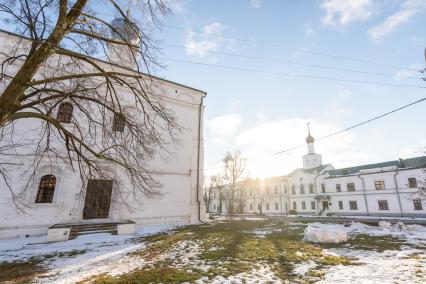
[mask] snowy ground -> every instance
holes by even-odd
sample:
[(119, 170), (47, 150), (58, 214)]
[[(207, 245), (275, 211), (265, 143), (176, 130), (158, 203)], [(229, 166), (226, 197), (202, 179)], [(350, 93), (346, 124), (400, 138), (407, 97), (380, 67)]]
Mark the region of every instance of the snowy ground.
[[(115, 236), (104, 234), (83, 236), (71, 241), (46, 244), (44, 237), (30, 238), (0, 241), (0, 262), (16, 263), (37, 260), (45, 269), (30, 280), (37, 283), (73, 283), (84, 280), (101, 281), (117, 280), (122, 282), (155, 283), (183, 282), (192, 283), (289, 283), (358, 283), (426, 283), (426, 227), (416, 225), (392, 224), (382, 221), (379, 226), (371, 226), (360, 223), (342, 224), (332, 224), (291, 222), (287, 223), (253, 219), (233, 221), (222, 220), (214, 225), (204, 225), (179, 228), (161, 227), (154, 227), (135, 236)], [(304, 243), (302, 240), (306, 231), (324, 235), (316, 236), (318, 240), (325, 241), (336, 233), (347, 235), (347, 240), (340, 243)], [(164, 230), (168, 233), (158, 236), (145, 237)]]
[(111, 275), (121, 274), (135, 269), (143, 265), (143, 260), (139, 261), (128, 256), (128, 253), (145, 248), (145, 243), (140, 241), (141, 237), (166, 231), (170, 231), (176, 227), (168, 226), (153, 226), (141, 231), (134, 236), (103, 234), (97, 234), (81, 236), (76, 239), (64, 242), (46, 243), (47, 236), (4, 240), (0, 240), (0, 263), (5, 261), (12, 262), (22, 262), (34, 260), (41, 260), (48, 272), (35, 278), (33, 282), (46, 283), (75, 283), (91, 276), (106, 273), (111, 273)]

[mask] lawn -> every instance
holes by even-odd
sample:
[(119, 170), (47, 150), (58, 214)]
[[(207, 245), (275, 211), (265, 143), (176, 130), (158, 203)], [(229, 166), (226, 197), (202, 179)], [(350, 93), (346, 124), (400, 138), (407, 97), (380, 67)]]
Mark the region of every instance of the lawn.
[[(322, 283), (362, 283), (369, 280), (387, 279), (391, 282), (422, 283), (426, 280), (426, 257), (425, 242), (416, 239), (411, 235), (382, 231), (376, 227), (365, 225), (346, 242), (338, 244), (312, 244), (301, 241), (306, 224), (281, 222), (268, 220), (220, 221), (212, 225), (198, 225), (181, 227), (174, 230), (148, 236), (127, 238), (115, 243), (105, 243), (85, 247), (85, 251), (77, 250), (75, 246), (70, 246), (68, 253), (63, 251), (58, 255), (42, 255), (0, 264), (0, 269), (6, 275), (2, 280), (11, 280), (21, 264), (23, 275), (16, 274), (16, 279), (33, 280), (40, 282), (72, 283), (77, 281), (95, 283), (251, 283)], [(119, 253), (113, 249), (121, 245)], [(102, 253), (102, 247), (107, 248), (107, 253)]]

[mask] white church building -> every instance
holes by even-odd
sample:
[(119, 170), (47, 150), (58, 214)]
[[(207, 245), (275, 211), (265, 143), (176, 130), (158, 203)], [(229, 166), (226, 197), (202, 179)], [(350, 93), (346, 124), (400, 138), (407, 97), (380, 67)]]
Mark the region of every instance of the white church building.
[[(420, 199), (416, 193), (426, 180), (426, 156), (405, 159), (401, 159), (340, 169), (336, 169), (330, 164), (323, 164), (321, 155), (315, 152), (314, 145), (315, 139), (311, 136), (310, 131), (306, 139), (307, 154), (303, 156), (303, 167), (297, 169), (286, 175), (263, 179), (250, 179), (239, 182), (239, 187), (235, 194), (234, 202), (241, 205), (238, 213), (276, 215), (318, 215), (363, 216), (422, 217), (426, 217), (426, 200)], [(209, 205), (209, 212), (213, 214), (226, 214), (229, 206), (229, 195), (225, 187), (220, 195), (218, 188), (213, 188), (213, 196)]]
[[(202, 198), (203, 172), (203, 98), (207, 95), (204, 91), (156, 77), (151, 77), (155, 82), (152, 96), (159, 95), (164, 106), (172, 112), (181, 130), (176, 134), (173, 152), (166, 158), (155, 154), (149, 166), (156, 181), (161, 185), (159, 189), (163, 196), (148, 199), (142, 193), (130, 194), (117, 193), (115, 180), (88, 180), (87, 184), (82, 184), (78, 170), (73, 172), (43, 160), (35, 174), (35, 178), (20, 195), (20, 202), (26, 206), (18, 209), (12, 201), (13, 197), (4, 180), (0, 177), (0, 238), (46, 234), (50, 227), (54, 235), (51, 239), (66, 239), (74, 237), (79, 231), (90, 232), (96, 229), (118, 233), (132, 233), (144, 226), (164, 224), (197, 224), (205, 219), (205, 205)], [(26, 178), (26, 171), (31, 167), (30, 160), (21, 157), (15, 161), (0, 161), (4, 165), (8, 163), (7, 167), (13, 167), (14, 176), (10, 185), (15, 192)], [(0, 54), (10, 54), (18, 41), (23, 42), (30, 40), (6, 31), (0, 31)], [(30, 137), (39, 122), (33, 119), (25, 119), (16, 123), (15, 128), (23, 135)], [(104, 70), (119, 70), (125, 72), (136, 72), (127, 65), (119, 64), (126, 61), (108, 62), (93, 58)], [(126, 174), (105, 163), (105, 170), (110, 171), (112, 176), (119, 177), (126, 182)], [(72, 110), (66, 114), (73, 116), (72, 107), (63, 109), (59, 105), (52, 115), (58, 115), (62, 111)], [(102, 186), (109, 194), (99, 194), (90, 190)], [(99, 205), (98, 210), (90, 210), (91, 201)], [(126, 198), (125, 205), (114, 200)], [(87, 188), (86, 194), (81, 194), (81, 187)]]

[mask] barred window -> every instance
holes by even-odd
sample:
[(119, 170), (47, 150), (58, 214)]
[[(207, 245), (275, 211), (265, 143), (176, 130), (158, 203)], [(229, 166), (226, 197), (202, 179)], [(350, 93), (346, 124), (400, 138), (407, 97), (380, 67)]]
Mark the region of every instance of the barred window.
[(53, 175), (46, 175), (41, 178), (40, 182), (36, 199), (36, 203), (52, 203), (56, 184), (56, 177)]
[(379, 210), (389, 210), (388, 204), (387, 200), (378, 200)]
[(313, 211), (316, 207), (315, 201), (311, 201), (311, 209), (313, 209)]
[(343, 208), (343, 201), (338, 201), (338, 205), (340, 210), (344, 209)]
[(113, 123), (112, 130), (116, 132), (124, 132), (125, 122), (125, 116), (122, 114), (114, 113)]
[(416, 178), (408, 178), (409, 186), (409, 188), (417, 188), (417, 182)]
[(296, 210), (297, 208), (297, 203), (295, 202), (293, 202), (293, 209)]
[(73, 114), (73, 105), (70, 103), (66, 102), (59, 104), (57, 116), (57, 120), (62, 123), (71, 123), (72, 118)]
[(413, 199), (414, 209), (415, 210), (423, 210), (422, 205), (422, 203), (420, 199), (415, 199), (414, 201)]
[(309, 193), (313, 194), (314, 192), (314, 186), (311, 182), (311, 184), (309, 184)]
[(347, 183), (347, 191), (350, 192), (355, 191), (355, 184), (353, 183)]
[(305, 201), (302, 201), (302, 209), (306, 209), (306, 205)]
[(300, 186), (300, 194), (304, 194), (305, 192), (304, 186), (302, 183)]
[(358, 210), (357, 203), (357, 201), (349, 201), (350, 210)]
[(336, 184), (336, 192), (341, 192), (341, 184)]
[(377, 190), (381, 190), (385, 189), (385, 184), (383, 180), (379, 180), (381, 181), (375, 181), (375, 189)]

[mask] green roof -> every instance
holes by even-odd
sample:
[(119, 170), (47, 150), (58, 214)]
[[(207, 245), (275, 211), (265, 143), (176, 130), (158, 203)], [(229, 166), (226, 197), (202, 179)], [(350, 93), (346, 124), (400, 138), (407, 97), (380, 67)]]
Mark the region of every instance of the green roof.
[(325, 169), (327, 167), (332, 165), (330, 164), (324, 164), (326, 165), (322, 165), (312, 168), (309, 169), (299, 168), (291, 172), (291, 173), (287, 175), (290, 176), (294, 174), (299, 171), (301, 171), (305, 173), (312, 173), (317, 172), (319, 173)]
[(426, 167), (426, 155), (418, 157), (388, 161), (380, 163), (369, 164), (360, 166), (345, 168), (338, 169), (327, 171), (330, 175), (335, 176), (348, 175), (355, 174), (362, 170), (387, 167), (395, 166), (399, 169), (412, 168), (417, 168)]

